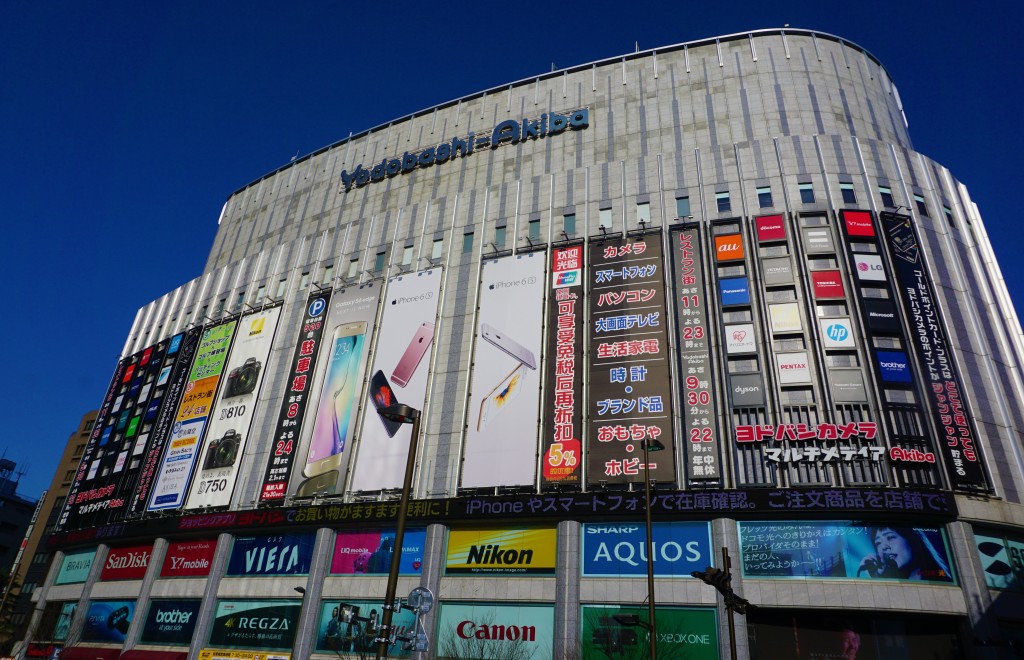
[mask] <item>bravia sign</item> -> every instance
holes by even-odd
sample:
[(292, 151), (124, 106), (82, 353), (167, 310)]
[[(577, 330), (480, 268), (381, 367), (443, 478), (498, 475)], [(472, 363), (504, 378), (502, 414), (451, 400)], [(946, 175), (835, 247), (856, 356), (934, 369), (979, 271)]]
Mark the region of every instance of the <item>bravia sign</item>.
[(152, 552), (152, 545), (121, 548), (113, 548), (109, 551), (100, 576), (100, 581), (135, 579), (142, 579), (145, 575)]

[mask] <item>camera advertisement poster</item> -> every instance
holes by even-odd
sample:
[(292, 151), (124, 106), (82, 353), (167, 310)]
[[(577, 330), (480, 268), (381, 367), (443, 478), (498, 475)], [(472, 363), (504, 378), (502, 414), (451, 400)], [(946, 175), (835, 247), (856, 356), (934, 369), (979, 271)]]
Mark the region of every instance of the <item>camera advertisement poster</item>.
[(343, 491), (360, 413), (363, 406), (369, 348), (378, 310), (380, 287), (372, 283), (337, 291), (333, 297), (316, 364), (316, 379), (306, 379), (301, 385), (316, 397), (309, 400), (302, 427), (303, 444), (295, 455), (296, 461), (291, 468), (290, 493), (297, 497), (332, 495)]
[(537, 465), (538, 416), (540, 385), (539, 369), (542, 343), (545, 255), (537, 252), (486, 261), (482, 268), (474, 362), (465, 441), (462, 488), (525, 485), (534, 484)]
[(377, 340), (373, 363), (369, 371), (370, 384), (360, 429), (356, 463), (351, 482), (351, 491), (397, 488), (402, 485), (413, 425), (383, 419), (378, 413), (378, 409), (401, 403), (422, 411), (424, 405), (434, 337), (442, 270), (435, 269), (393, 277), (388, 283)]
[(204, 329), (198, 349), (172, 429), (148, 510), (152, 511), (179, 508), (183, 502), (188, 481), (198, 453), (199, 444), (211, 413), (214, 396), (226, 363), (227, 352), (237, 325), (237, 320), (232, 320)]
[(942, 529), (934, 527), (912, 527), (865, 523), (853, 521), (778, 522), (739, 522), (739, 529), (743, 576), (760, 578), (873, 579), (933, 582), (951, 584), (955, 583), (946, 536)]
[(229, 505), (236, 477), (254, 416), (258, 398), (265, 375), (272, 345), (282, 308), (279, 304), (244, 315), (239, 319), (237, 335), (228, 358), (222, 385), (214, 405), (205, 438), (198, 459), (198, 465), (185, 508), (192, 509), (209, 506), (224, 506)]

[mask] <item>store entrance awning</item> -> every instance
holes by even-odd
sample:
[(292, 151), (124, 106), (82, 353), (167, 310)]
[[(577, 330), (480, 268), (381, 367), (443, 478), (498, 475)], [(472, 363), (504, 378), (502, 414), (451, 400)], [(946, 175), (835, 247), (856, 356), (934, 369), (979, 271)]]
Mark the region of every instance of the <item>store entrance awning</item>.
[(61, 652), (60, 657), (65, 660), (117, 660), (121, 653), (121, 649), (115, 648), (78, 646), (64, 648)]

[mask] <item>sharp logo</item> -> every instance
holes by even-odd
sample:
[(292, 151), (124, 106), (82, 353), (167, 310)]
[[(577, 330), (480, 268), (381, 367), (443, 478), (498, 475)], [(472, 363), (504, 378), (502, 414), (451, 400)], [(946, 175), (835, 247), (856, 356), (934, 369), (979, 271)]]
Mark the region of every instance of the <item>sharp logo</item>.
[(534, 551), (530, 549), (520, 550), (512, 549), (502, 550), (498, 544), (489, 544), (485, 545), (474, 545), (470, 547), (466, 564), (494, 565), (505, 566), (531, 564), (533, 559)]

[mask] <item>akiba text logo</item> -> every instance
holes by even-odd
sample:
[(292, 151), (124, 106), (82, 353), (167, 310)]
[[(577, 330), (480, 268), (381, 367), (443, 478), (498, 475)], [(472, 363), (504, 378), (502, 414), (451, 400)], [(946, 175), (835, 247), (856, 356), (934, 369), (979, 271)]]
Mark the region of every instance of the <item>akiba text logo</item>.
[(364, 168), (361, 163), (351, 172), (345, 170), (341, 174), (343, 188), (346, 193), (354, 187), (360, 187), (402, 174), (472, 154), (476, 148), (496, 148), (506, 143), (515, 144), (528, 139), (539, 139), (562, 133), (567, 129), (578, 130), (589, 127), (589, 109), (581, 108), (564, 114), (544, 113), (537, 119), (508, 120), (500, 123), (490, 132), (471, 133), (464, 138), (456, 137), (447, 142), (426, 148), (421, 152), (414, 153), (406, 152), (400, 157), (385, 159), (369, 168)]

